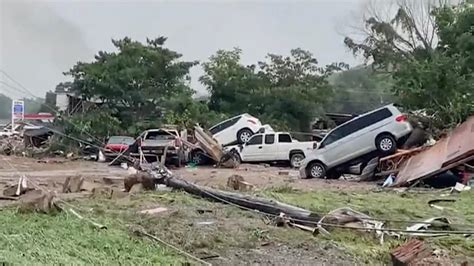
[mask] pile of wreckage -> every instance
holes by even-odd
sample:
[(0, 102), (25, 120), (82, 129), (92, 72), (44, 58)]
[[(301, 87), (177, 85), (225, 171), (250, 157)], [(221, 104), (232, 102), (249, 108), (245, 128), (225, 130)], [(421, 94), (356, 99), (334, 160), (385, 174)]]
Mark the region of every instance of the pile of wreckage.
[(53, 134), (52, 125), (40, 122), (34, 123), (29, 123), (19, 122), (15, 129), (8, 128), (8, 124), (0, 133), (0, 154), (9, 155), (29, 156), (46, 154), (50, 143), (50, 139)]
[(384, 185), (393, 187), (410, 186), (425, 184), (435, 188), (452, 187), (459, 183), (465, 185), (469, 185), (469, 180), (474, 172), (474, 116), (471, 116), (464, 122), (443, 136), (437, 142), (430, 141), (425, 145), (406, 150), (399, 150), (394, 154), (380, 159), (378, 168), (382, 171), (377, 176), (388, 176), (385, 181)]

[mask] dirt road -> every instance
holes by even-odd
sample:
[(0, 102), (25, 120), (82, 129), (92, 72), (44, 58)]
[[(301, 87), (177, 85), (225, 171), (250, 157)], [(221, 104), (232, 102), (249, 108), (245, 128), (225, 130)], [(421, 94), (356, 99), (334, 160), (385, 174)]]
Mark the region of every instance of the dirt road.
[[(243, 164), (235, 169), (215, 168), (211, 166), (191, 167), (185, 167), (171, 170), (181, 177), (197, 184), (219, 188), (226, 186), (227, 178), (232, 175), (239, 175), (243, 177), (245, 181), (253, 185), (257, 188), (267, 188), (288, 186), (298, 190), (307, 191), (330, 188), (335, 189), (340, 188), (346, 190), (367, 190), (376, 186), (372, 183), (354, 182), (349, 182), (345, 180), (331, 180), (299, 179), (298, 171), (285, 167), (271, 167), (267, 165), (259, 164)], [(37, 180), (43, 183), (50, 181), (59, 182), (63, 182), (66, 177), (79, 175), (84, 177), (86, 180), (98, 182), (104, 177), (125, 177), (129, 175), (128, 171), (116, 166), (109, 166), (105, 163), (78, 160), (74, 161), (58, 158), (54, 158), (38, 160), (31, 158), (26, 158), (0, 155), (0, 184), (5, 185), (16, 181), (21, 174), (25, 174), (30, 178)]]

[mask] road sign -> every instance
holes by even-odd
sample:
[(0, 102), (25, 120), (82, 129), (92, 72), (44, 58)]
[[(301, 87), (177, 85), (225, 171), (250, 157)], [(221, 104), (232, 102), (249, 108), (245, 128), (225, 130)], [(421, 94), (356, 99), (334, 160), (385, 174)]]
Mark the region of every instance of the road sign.
[(12, 103), (12, 119), (24, 119), (24, 101), (20, 100), (13, 100)]
[(12, 119), (11, 124), (11, 131), (14, 132), (15, 130), (15, 120), (23, 120), (24, 118), (24, 101), (20, 100), (12, 100), (11, 119)]

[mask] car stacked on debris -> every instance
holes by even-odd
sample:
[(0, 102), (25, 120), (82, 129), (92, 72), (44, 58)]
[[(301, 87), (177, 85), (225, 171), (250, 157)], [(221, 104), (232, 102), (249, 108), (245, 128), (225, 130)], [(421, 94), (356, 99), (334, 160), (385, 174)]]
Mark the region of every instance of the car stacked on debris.
[(381, 153), (385, 155), (393, 153), (397, 150), (397, 145), (403, 144), (407, 137), (412, 131), (412, 126), (407, 120), (407, 116), (403, 114), (393, 105), (388, 105), (356, 117), (338, 126), (329, 132), (323, 139), (315, 150), (307, 156), (300, 169), (300, 175), (304, 178), (338, 178), (343, 173), (352, 165), (356, 164), (365, 159), (368, 160), (373, 157), (373, 153)]

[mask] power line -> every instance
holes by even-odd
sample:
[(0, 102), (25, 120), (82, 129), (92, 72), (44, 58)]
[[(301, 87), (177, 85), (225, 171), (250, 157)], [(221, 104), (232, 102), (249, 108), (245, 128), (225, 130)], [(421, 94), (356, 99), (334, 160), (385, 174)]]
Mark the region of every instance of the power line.
[(1, 69), (0, 70), (1, 73), (12, 81), (22, 89), (22, 91), (28, 94), (29, 94), (35, 98), (42, 98), (35, 95), (24, 86), (13, 78), (5, 71)]
[[(21, 93), (17, 87), (12, 86), (6, 82), (0, 80), (0, 84), (2, 84), (2, 87), (5, 92), (7, 92), (12, 93), (15, 98), (27, 98), (22, 94)], [(20, 95), (20, 97), (16, 97), (19, 95)]]

